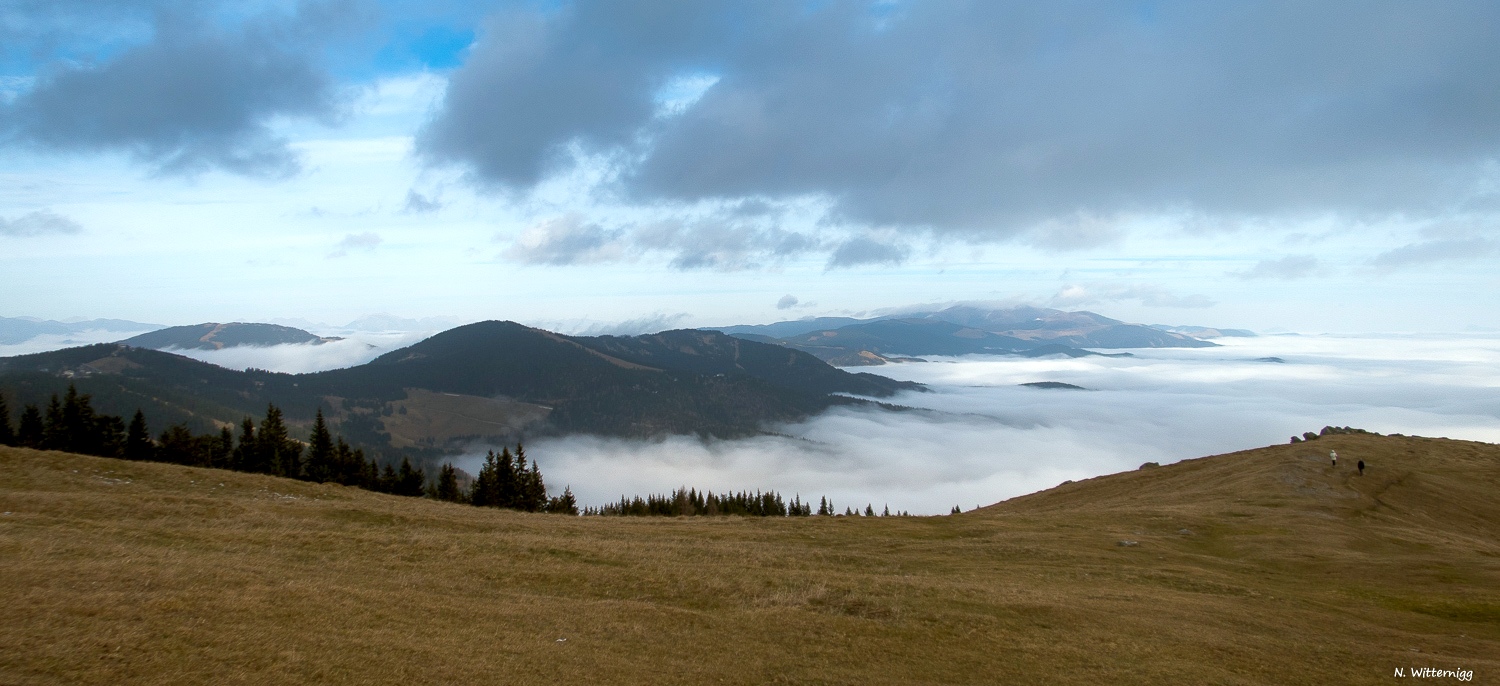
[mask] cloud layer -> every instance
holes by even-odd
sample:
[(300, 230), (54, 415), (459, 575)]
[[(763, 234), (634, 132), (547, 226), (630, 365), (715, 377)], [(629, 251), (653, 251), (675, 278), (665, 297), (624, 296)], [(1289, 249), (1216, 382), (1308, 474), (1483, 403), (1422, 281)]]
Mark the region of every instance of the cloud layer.
[(46, 210), (38, 210), (21, 215), (13, 219), (0, 218), (0, 236), (29, 237), (51, 234), (76, 234), (82, 232), (82, 226), (68, 218)]
[(270, 126), (277, 117), (329, 118), (336, 112), (337, 89), (332, 78), (322, 70), (316, 55), (321, 41), (351, 20), (347, 14), (325, 3), (309, 2), (291, 16), (269, 14), (253, 18), (232, 29), (179, 7), (158, 7), (151, 38), (101, 60), (59, 61), (37, 75), (34, 87), (0, 110), (0, 127), (13, 142), (64, 152), (126, 152), (163, 173), (189, 174), (214, 169), (259, 176), (285, 176), (298, 170), (298, 159)]
[[(609, 169), (619, 192), (643, 202), (819, 196), (833, 200), (832, 216), (857, 225), (906, 227), (992, 238), (1008, 236), (1051, 218), (1187, 208), (1222, 215), (1312, 212), (1434, 212), (1468, 200), (1500, 148), (1500, 92), (1491, 86), (1500, 74), (1500, 7), (1482, 1), (1419, 5), (1395, 2), (1205, 4), (1186, 2), (1140, 4), (963, 2), (683, 3), (645, 11), (618, 3), (583, 1), (548, 10), (503, 12), (489, 19), (468, 61), (454, 73), (442, 107), (420, 137), (419, 150), (431, 162), (464, 165), (487, 184), (526, 190), (586, 159)], [(1112, 241), (1110, 227), (1073, 221), (1040, 233), (1041, 244), (1063, 248)], [(900, 250), (853, 240), (836, 249), (833, 265), (896, 261)]]
[[(1137, 350), (1135, 358), (1032, 359), (971, 357), (882, 367), (879, 372), (929, 383), (936, 393), (902, 395), (895, 401), (928, 410), (903, 412), (835, 410), (805, 423), (777, 428), (784, 436), (709, 442), (680, 437), (654, 442), (578, 437), (537, 441), (528, 446), (555, 489), (569, 484), (584, 503), (597, 505), (627, 495), (661, 492), (683, 485), (712, 489), (771, 489), (812, 498), (829, 495), (838, 507), (871, 505), (928, 514), (941, 514), (956, 504), (966, 509), (1074, 480), (1135, 468), (1145, 461), (1168, 462), (1272, 444), (1326, 424), (1355, 426), (1377, 431), (1500, 441), (1500, 402), (1492, 391), (1500, 384), (1500, 349), (1494, 336), (1446, 337), (1267, 336), (1253, 339), (1222, 339), (1227, 347), (1189, 350)], [(1062, 381), (1092, 389), (1087, 391), (1037, 390), (1016, 385), (1035, 381)], [(1274, 355), (1285, 363), (1260, 361)]]

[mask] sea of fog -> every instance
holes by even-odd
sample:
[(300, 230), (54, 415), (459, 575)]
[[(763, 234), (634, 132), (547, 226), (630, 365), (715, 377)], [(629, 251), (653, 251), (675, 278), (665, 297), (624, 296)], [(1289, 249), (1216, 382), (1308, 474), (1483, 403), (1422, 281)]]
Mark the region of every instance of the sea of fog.
[[(628, 495), (666, 492), (681, 485), (712, 490), (774, 490), (814, 501), (829, 496), (838, 508), (870, 505), (925, 514), (970, 508), (1079, 479), (1131, 469), (1149, 461), (1161, 463), (1284, 442), (1292, 435), (1330, 425), (1359, 427), (1375, 431), (1500, 442), (1500, 335), (1286, 335), (1220, 339), (1221, 347), (1197, 349), (1135, 349), (1132, 357), (1028, 358), (1002, 356), (928, 357), (927, 361), (856, 369), (927, 384), (931, 393), (908, 392), (882, 401), (912, 408), (904, 411), (840, 408), (801, 423), (771, 427), (779, 435), (726, 441), (679, 437), (648, 441), (585, 437), (539, 439), (528, 445), (528, 454), (539, 460), (553, 492), (570, 485), (582, 504), (597, 505)], [(330, 344), (177, 352), (238, 370), (249, 367), (296, 373), (350, 366), (421, 339), (424, 333), (342, 333), (350, 338)], [(76, 335), (67, 341), (37, 340), (0, 349), (0, 357), (84, 343)], [(487, 447), (480, 445), (454, 461), (473, 473)], [(1038, 381), (1065, 382), (1087, 390), (1037, 389), (1018, 385)]]
[[(1285, 442), (1293, 435), (1330, 425), (1359, 427), (1375, 431), (1500, 442), (1500, 336), (1276, 335), (1223, 340), (1218, 348), (1131, 350), (1134, 356), (1033, 359), (1003, 356), (928, 357), (927, 361), (861, 369), (928, 385), (930, 393), (905, 393), (885, 401), (914, 408), (908, 411), (836, 409), (802, 423), (774, 427), (782, 435), (721, 442), (677, 437), (654, 441), (577, 437), (538, 440), (528, 446), (554, 491), (569, 484), (582, 503), (597, 505), (627, 495), (664, 492), (683, 485), (712, 490), (772, 489), (814, 501), (829, 496), (839, 511), (852, 506), (926, 514), (945, 513), (955, 505), (968, 509), (1075, 480), (1137, 468), (1147, 461), (1162, 463)], [(1059, 380), (1088, 390), (1036, 389), (1018, 384)], [(458, 464), (474, 471), (480, 458), (470, 454)]]

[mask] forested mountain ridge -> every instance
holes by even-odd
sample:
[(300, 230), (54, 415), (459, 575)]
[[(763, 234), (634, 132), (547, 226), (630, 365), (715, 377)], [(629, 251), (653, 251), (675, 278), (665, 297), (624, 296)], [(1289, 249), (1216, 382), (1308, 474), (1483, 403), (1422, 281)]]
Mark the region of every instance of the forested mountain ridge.
[(955, 306), (933, 311), (917, 311), (865, 319), (828, 317), (761, 325), (715, 327), (711, 329), (749, 340), (805, 351), (833, 364), (842, 366), (883, 364), (892, 356), (988, 354), (1013, 354), (1032, 355), (1061, 354), (1073, 356), (1096, 354), (1083, 348), (1107, 348), (1212, 347), (1216, 344), (1182, 333), (1117, 320), (1087, 311), (1067, 312), (1048, 308), (1018, 307), (997, 309), (971, 306)]
[(670, 434), (696, 434), (728, 437), (760, 434), (772, 423), (801, 420), (835, 405), (861, 402), (838, 393), (882, 397), (921, 386), (867, 374), (848, 374), (804, 353), (709, 332), (679, 331), (636, 337), (568, 337), (510, 322), (486, 321), (455, 328), (355, 367), (307, 374), (231, 370), (169, 353), (118, 344), (102, 344), (0, 359), (0, 388), (13, 406), (42, 405), (74, 383), (103, 412), (127, 417), (140, 407), (157, 427), (181, 422), (202, 433), (263, 413), (270, 402), (282, 408), (294, 432), (310, 423), (319, 408), (351, 442), (376, 448), (426, 448), (439, 453), (474, 438), (577, 433), (640, 437)]
[(242, 346), (269, 346), (287, 344), (321, 344), (341, 339), (321, 337), (301, 329), (273, 324), (232, 322), (228, 323), (209, 322), (195, 325), (167, 327), (125, 339), (118, 342), (134, 347), (157, 349), (196, 349), (211, 350)]

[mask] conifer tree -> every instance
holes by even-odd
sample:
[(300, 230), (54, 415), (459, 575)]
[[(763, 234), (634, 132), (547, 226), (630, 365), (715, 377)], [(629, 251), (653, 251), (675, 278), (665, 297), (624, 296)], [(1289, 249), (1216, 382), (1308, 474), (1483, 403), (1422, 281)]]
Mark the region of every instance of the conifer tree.
[(234, 469), (247, 472), (264, 472), (267, 470), (258, 462), (261, 454), (257, 444), (257, 438), (254, 420), (247, 415), (242, 421), (240, 435), (232, 459)]
[(317, 482), (326, 482), (334, 479), (334, 466), (333, 462), (334, 450), (333, 442), (320, 408), (316, 412), (314, 424), (307, 449), (306, 466), (306, 475), (309, 480)]
[(425, 490), (425, 476), (422, 471), (413, 469), (408, 458), (404, 457), (391, 492), (398, 495), (413, 497), (421, 497)]
[(301, 445), (289, 438), (282, 411), (274, 405), (268, 404), (267, 414), (260, 426), (257, 447), (260, 454), (258, 459), (259, 465), (269, 474), (294, 478), (301, 478)]
[(67, 442), (66, 431), (61, 403), (57, 395), (53, 394), (46, 412), (41, 439), (41, 448), (48, 450), (63, 450)]
[(44, 441), (45, 427), (40, 410), (33, 404), (26, 404), (19, 419), (16, 441), (18, 445), (30, 448), (41, 448)]
[(178, 424), (169, 427), (160, 434), (156, 454), (158, 460), (169, 463), (193, 466), (200, 466), (203, 461), (197, 453), (197, 443), (190, 429), (185, 424)]
[(61, 409), (61, 424), (56, 449), (80, 453), (92, 453), (88, 445), (94, 417), (87, 396), (80, 397), (74, 384), (70, 384), (65, 394)]
[(876, 516), (872, 506), (868, 503), (863, 516), (871, 517)]
[(434, 495), (439, 500), (451, 502), (459, 502), (462, 496), (458, 484), (456, 470), (451, 463), (445, 463), (440, 470)]
[(884, 508), (883, 512), (881, 516), (891, 516), (891, 515), (888, 504), (884, 506)]
[(128, 427), (125, 441), (124, 454), (125, 459), (134, 460), (149, 460), (154, 459), (154, 447), (146, 423), (143, 412), (138, 408)]
[(469, 500), (472, 505), (483, 507), (497, 507), (501, 505), (499, 498), (497, 473), (498, 469), (497, 457), (493, 450), (489, 450), (471, 487), (471, 492)]
[(524, 451), (516, 461), (506, 446), (497, 457), (496, 463), (497, 467), (496, 474), (497, 501), (493, 506), (499, 507), (518, 508), (522, 499), (520, 484), (520, 476), (524, 474), (526, 467)]
[[(518, 509), (522, 509), (529, 512), (535, 512), (543, 510), (548, 502), (545, 485), (537, 463), (533, 460), (531, 467), (522, 480), (522, 501)], [(520, 450), (518, 445), (518, 455)]]
[(380, 477), (377, 463), (374, 457), (366, 460), (363, 453), (363, 449), (355, 449), (353, 456), (357, 460), (360, 467), (360, 486), (370, 490), (379, 490)]
[(380, 473), (375, 490), (384, 493), (394, 493), (399, 481), (397, 473), (390, 463), (386, 463)]
[(17, 441), (17, 437), (10, 422), (9, 408), (5, 401), (4, 396), (0, 394), (0, 445), (16, 445)]
[(222, 426), (213, 454), (210, 466), (217, 468), (227, 469), (231, 467), (234, 449), (234, 439), (232, 429), (228, 426)]
[(571, 491), (570, 485), (565, 489), (562, 495), (551, 499), (548, 504), (547, 511), (553, 513), (577, 516), (579, 512), (574, 494)]

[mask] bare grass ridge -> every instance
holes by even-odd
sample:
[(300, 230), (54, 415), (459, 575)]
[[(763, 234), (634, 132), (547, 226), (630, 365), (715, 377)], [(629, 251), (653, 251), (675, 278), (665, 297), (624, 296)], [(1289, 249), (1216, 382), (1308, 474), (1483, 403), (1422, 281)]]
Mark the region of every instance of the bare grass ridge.
[[(900, 684), (927, 683), (1388, 683), (1395, 667), (1471, 670), (1480, 684), (1500, 672), (1500, 449), (1482, 442), (1334, 433), (1314, 442), (1272, 446), (1084, 480), (958, 515), (941, 517), (583, 518), (489, 510), (254, 475), (6, 448), (0, 454), (0, 683), (825, 683)], [(1364, 477), (1345, 464), (1365, 460)]]

